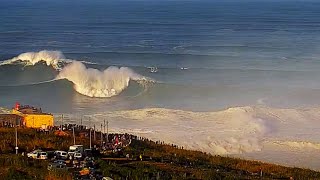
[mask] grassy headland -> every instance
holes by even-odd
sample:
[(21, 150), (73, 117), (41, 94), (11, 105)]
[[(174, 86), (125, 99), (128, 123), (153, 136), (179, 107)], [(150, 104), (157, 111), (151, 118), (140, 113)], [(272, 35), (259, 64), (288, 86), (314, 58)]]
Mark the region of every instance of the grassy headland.
[[(198, 151), (185, 150), (174, 146), (151, 141), (146, 139), (134, 139), (128, 147), (124, 148), (121, 152), (111, 153), (99, 156), (97, 162), (97, 166), (105, 176), (111, 177), (115, 179), (218, 179), (290, 179), (291, 176), (295, 179), (320, 179), (320, 172), (314, 171), (307, 169), (287, 167), (260, 162), (220, 156), (215, 156)], [(37, 160), (29, 159), (23, 156), (14, 154), (15, 141), (14, 128), (0, 128), (0, 155), (1, 179), (72, 179), (72, 170), (66, 171), (47, 171), (48, 162), (44, 160)], [(37, 131), (33, 129), (18, 128), (18, 140), (19, 152), (27, 152), (38, 148), (52, 150), (67, 150), (69, 146), (73, 144), (73, 140), (72, 136), (60, 136), (52, 132), (46, 133)], [(77, 144), (84, 144), (87, 148), (89, 145), (89, 137), (77, 136), (76, 140)], [(128, 154), (131, 155), (129, 159), (122, 161), (109, 159), (115, 157), (123, 157)], [(99, 138), (94, 144), (100, 145)], [(142, 155), (142, 162), (138, 157)], [(108, 160), (103, 158), (109, 157)]]

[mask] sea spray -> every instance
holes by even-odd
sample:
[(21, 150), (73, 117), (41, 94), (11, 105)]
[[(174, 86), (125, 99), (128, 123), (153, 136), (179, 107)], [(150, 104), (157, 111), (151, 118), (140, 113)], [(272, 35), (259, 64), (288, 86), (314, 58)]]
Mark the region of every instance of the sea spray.
[(132, 70), (128, 68), (124, 67), (119, 68), (117, 67), (110, 67), (102, 71), (95, 69), (91, 68), (87, 68), (82, 62), (74, 61), (63, 68), (59, 74), (58, 73), (57, 79), (66, 79), (72, 82), (74, 85), (75, 90), (81, 94), (91, 97), (111, 97), (117, 95), (123, 91), (123, 90), (129, 86), (129, 80), (135, 80), (140, 81), (146, 78), (136, 73)]

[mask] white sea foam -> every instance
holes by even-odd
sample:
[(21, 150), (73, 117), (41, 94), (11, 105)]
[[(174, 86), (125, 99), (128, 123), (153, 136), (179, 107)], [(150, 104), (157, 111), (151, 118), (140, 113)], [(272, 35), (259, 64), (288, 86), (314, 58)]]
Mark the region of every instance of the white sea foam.
[(136, 73), (130, 69), (125, 67), (117, 68), (119, 67), (110, 67), (104, 70), (105, 71), (100, 71), (96, 69), (88, 68), (82, 63), (77, 61), (74, 61), (63, 68), (58, 75), (56, 79), (66, 79), (70, 81), (74, 84), (74, 89), (78, 92), (84, 95), (91, 97), (111, 97), (117, 95), (127, 88), (130, 80), (146, 80), (146, 78)]
[(305, 141), (275, 141), (273, 142), (275, 145), (282, 146), (286, 146), (287, 148), (302, 149), (300, 150), (305, 149), (305, 150), (308, 149), (320, 150), (320, 143), (309, 142)]
[(60, 63), (64, 63), (69, 62), (72, 60), (67, 60), (61, 51), (54, 51), (42, 50), (44, 51), (34, 52), (29, 52), (23, 53), (13, 58), (2, 62), (0, 65), (11, 64), (18, 62), (22, 62), (26, 64), (27, 65), (34, 65), (40, 62), (44, 62), (47, 64), (46, 65), (54, 67), (56, 69), (60, 69)]
[[(188, 149), (199, 150), (214, 154), (244, 154), (262, 151), (267, 144), (273, 144), (289, 151), (294, 148), (300, 151), (306, 148), (316, 150), (320, 150), (320, 139), (314, 137), (320, 137), (320, 131), (314, 128), (320, 127), (320, 113), (319, 108), (305, 109), (283, 109), (257, 106), (255, 107), (236, 107), (214, 112), (198, 112), (158, 108), (151, 108), (132, 110), (115, 111), (104, 113), (101, 112), (91, 116), (94, 123), (98, 126), (105, 119), (109, 119), (113, 131), (118, 132), (126, 132), (149, 138), (153, 140), (160, 140), (182, 146)], [(258, 159), (264, 155), (259, 154), (256, 158)]]
[(113, 130), (132, 133), (150, 138), (154, 140), (162, 140), (168, 143), (173, 143), (189, 149), (200, 150), (215, 154), (236, 154), (244, 152), (258, 151), (261, 149), (264, 135), (268, 132), (268, 128), (262, 120), (253, 116), (252, 108), (248, 107), (241, 108), (231, 108), (224, 111), (214, 112), (197, 112), (157, 108), (125, 111), (115, 111), (101, 115), (101, 113), (95, 117), (96, 123), (105, 118), (113, 120), (116, 127), (113, 126)]

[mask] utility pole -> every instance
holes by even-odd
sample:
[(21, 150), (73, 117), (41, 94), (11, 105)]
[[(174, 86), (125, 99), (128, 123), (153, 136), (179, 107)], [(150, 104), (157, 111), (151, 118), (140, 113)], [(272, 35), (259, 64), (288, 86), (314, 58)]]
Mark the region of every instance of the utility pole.
[(17, 155), (18, 153), (18, 143), (17, 130), (17, 120), (16, 118), (15, 132), (15, 141), (16, 139), (15, 145), (15, 149)]
[(91, 120), (89, 116), (89, 120), (90, 132), (90, 149), (92, 149), (92, 145), (91, 134)]
[(103, 132), (105, 133), (106, 121), (104, 118), (104, 131)]
[(100, 137), (101, 143), (101, 148), (103, 145), (103, 138), (102, 127), (102, 123), (101, 125)]
[(96, 141), (96, 134), (95, 123), (94, 126), (94, 141)]
[(92, 144), (91, 135), (91, 126), (90, 128), (90, 150), (92, 148)]
[[(104, 131), (103, 131), (105, 135), (106, 131), (105, 129), (106, 125), (106, 120), (104, 118)], [(105, 141), (108, 142), (108, 139)]]
[(61, 132), (63, 129), (63, 113), (61, 116)]
[(89, 120), (89, 126), (91, 130), (91, 118), (89, 117), (88, 116)]
[(75, 136), (75, 132), (74, 127), (73, 125), (73, 136), (74, 146), (76, 143)]
[(108, 126), (109, 122), (107, 120), (107, 143), (109, 141), (108, 138)]

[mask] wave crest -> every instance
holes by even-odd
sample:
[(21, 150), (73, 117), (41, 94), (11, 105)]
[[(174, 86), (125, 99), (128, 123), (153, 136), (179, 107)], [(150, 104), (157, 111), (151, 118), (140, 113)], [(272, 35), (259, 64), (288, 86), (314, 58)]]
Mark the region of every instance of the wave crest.
[(129, 80), (143, 81), (147, 79), (146, 78), (136, 73), (129, 68), (125, 67), (117, 68), (119, 67), (110, 67), (102, 71), (96, 69), (88, 68), (82, 63), (77, 61), (73, 61), (73, 62), (64, 67), (60, 72), (57, 77), (57, 79), (66, 79), (74, 83), (74, 89), (81, 94), (91, 97), (111, 97), (117, 95), (123, 91), (123, 90), (129, 86)]
[(22, 62), (26, 64), (24, 65), (34, 65), (40, 62), (45, 62), (47, 66), (51, 66), (56, 69), (59, 70), (61, 69), (61, 64), (63, 64), (67, 62), (66, 58), (65, 57), (61, 51), (55, 51), (41, 50), (43, 51), (35, 52), (29, 52), (23, 53), (13, 58), (2, 62), (0, 65), (11, 64), (17, 63), (18, 62)]

